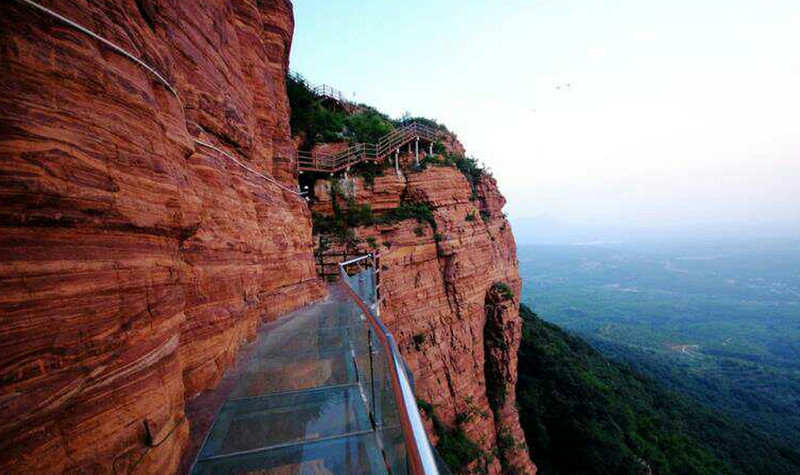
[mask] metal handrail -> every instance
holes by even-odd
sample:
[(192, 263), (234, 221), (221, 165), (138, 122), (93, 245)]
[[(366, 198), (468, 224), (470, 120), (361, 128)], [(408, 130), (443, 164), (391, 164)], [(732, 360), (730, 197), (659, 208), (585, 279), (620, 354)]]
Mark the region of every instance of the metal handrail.
[(439, 471), (429, 442), (409, 379), (406, 373), (396, 340), (370, 308), (349, 285), (345, 279), (349, 276), (344, 267), (366, 260), (374, 259), (371, 253), (345, 262), (339, 263), (340, 283), (348, 294), (365, 314), (369, 323), (382, 343), (387, 358), (391, 365), (389, 369), (392, 386), (392, 392), (400, 413), (401, 424), (408, 457), (409, 472), (415, 475), (438, 475)]
[(349, 106), (351, 103), (346, 97), (343, 92), (326, 84), (322, 84), (314, 85), (307, 80), (301, 75), (291, 70), (288, 75), (294, 80), (301, 83), (316, 96), (323, 98), (328, 98)]

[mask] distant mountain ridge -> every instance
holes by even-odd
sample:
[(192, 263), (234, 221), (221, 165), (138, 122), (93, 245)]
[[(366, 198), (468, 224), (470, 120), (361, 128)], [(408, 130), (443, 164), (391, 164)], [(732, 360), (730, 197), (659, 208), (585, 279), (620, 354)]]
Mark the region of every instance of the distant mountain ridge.
[(518, 245), (539, 244), (564, 244), (571, 245), (641, 241), (672, 240), (703, 240), (755, 238), (800, 238), (800, 223), (757, 223), (717, 222), (666, 224), (655, 226), (650, 226), (632, 221), (628, 223), (585, 223), (562, 220), (546, 214), (533, 217), (511, 217), (510, 219)]

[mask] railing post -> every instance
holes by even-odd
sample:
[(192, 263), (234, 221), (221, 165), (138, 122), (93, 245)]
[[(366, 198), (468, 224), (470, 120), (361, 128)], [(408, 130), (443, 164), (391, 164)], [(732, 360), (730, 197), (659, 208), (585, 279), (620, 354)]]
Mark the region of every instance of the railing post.
[(374, 371), (373, 354), (372, 333), (372, 329), (368, 326), (368, 348), (369, 362), (370, 380), (371, 402), (370, 414), (373, 429), (376, 429), (378, 424), (378, 418), (376, 412), (376, 407), (377, 407), (375, 395), (375, 380)]
[(400, 176), (399, 161), (399, 147), (395, 152), (395, 157), (394, 157), (396, 173), (398, 177)]
[(432, 141), (429, 145), (429, 156), (433, 157), (433, 152), (432, 147), (433, 149), (433, 145)]
[(418, 166), (419, 165), (419, 136), (415, 137), (415, 162)]

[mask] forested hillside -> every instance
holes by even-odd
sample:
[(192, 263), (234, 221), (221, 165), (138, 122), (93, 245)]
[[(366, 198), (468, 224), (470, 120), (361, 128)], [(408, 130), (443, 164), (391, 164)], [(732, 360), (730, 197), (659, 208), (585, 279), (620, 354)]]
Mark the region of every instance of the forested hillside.
[(663, 387), (657, 382), (605, 357), (585, 342), (544, 321), (523, 304), (520, 311), (524, 324), (524, 333), (519, 355), (519, 379), (517, 391), (522, 423), (532, 456), (542, 474), (634, 474), (638, 473), (723, 474), (779, 474), (800, 473), (800, 451), (785, 446), (749, 426), (739, 423)]

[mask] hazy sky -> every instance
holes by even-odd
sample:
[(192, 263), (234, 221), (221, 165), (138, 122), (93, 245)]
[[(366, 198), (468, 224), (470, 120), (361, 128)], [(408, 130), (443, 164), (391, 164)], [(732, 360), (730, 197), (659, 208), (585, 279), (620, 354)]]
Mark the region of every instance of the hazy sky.
[(779, 221), (800, 228), (800, 0), (774, 1), (701, 0), (535, 1), (431, 0), (294, 0), (296, 27), (290, 67), (316, 83), (327, 83), (396, 117), (406, 111), (439, 120), (457, 133), (470, 154), (489, 165), (509, 201), (506, 209), (513, 218), (546, 214), (564, 221), (610, 225), (634, 223), (649, 226), (709, 223), (753, 222), (770, 226)]

